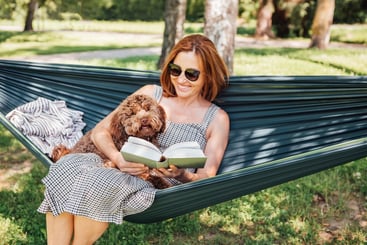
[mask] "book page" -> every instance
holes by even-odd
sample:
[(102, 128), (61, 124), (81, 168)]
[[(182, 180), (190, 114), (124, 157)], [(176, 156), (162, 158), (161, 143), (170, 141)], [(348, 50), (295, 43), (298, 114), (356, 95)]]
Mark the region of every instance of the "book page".
[(191, 141), (193, 142), (183, 142), (175, 144), (169, 147), (163, 152), (163, 156), (167, 158), (190, 157), (205, 157), (205, 156), (201, 149), (199, 144), (197, 142)]
[(161, 153), (161, 150), (156, 146), (150, 142), (146, 140), (136, 137), (131, 136), (128, 138), (128, 142), (130, 142), (137, 145), (137, 147), (141, 147), (139, 146), (141, 145), (145, 147), (148, 147), (157, 152)]
[(203, 167), (206, 161), (206, 157), (202, 150), (197, 142), (183, 142), (175, 144), (167, 148), (164, 152), (164, 154), (162, 154), (158, 147), (147, 141), (146, 140), (130, 136), (128, 140), (121, 149), (121, 152), (125, 160), (129, 161), (134, 162), (142, 163), (153, 168), (168, 167), (170, 163), (179, 167), (198, 168)]
[[(148, 145), (138, 145), (128, 141), (129, 142), (125, 142), (125, 143), (121, 149), (121, 152), (124, 153), (124, 152), (135, 155), (150, 159), (156, 161), (160, 161), (162, 155), (158, 149), (158, 151)], [(127, 160), (129, 159), (124, 159)]]

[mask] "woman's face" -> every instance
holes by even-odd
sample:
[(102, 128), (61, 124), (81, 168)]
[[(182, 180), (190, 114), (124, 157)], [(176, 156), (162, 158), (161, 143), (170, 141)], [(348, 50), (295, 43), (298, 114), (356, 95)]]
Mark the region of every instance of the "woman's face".
[[(190, 52), (180, 52), (173, 61), (175, 72), (171, 72), (170, 78), (172, 83), (174, 86), (178, 97), (185, 97), (200, 96), (202, 88), (204, 84), (204, 73), (202, 64), (199, 57), (192, 51)], [(181, 69), (181, 74), (177, 75), (180, 71)], [(172, 73), (176, 73), (173, 76)]]

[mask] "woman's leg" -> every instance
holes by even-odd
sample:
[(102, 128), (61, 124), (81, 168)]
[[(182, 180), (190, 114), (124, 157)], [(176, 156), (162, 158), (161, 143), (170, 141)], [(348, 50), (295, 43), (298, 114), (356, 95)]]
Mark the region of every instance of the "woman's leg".
[(70, 245), (71, 240), (73, 233), (74, 217), (72, 214), (68, 213), (63, 213), (57, 216), (53, 216), (52, 212), (47, 212), (46, 217), (47, 241), (48, 245), (52, 245), (56, 244), (61, 245), (65, 244), (66, 245)]
[(92, 244), (100, 238), (104, 232), (105, 232), (108, 227), (108, 223), (106, 222), (101, 222), (90, 219), (85, 217), (79, 216), (75, 216), (74, 219), (74, 234), (73, 245), (88, 245)]

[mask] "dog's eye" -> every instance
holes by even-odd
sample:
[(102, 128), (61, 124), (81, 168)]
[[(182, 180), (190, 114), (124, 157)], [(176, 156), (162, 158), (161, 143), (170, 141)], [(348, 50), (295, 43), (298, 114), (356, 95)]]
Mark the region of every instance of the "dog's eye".
[(142, 107), (145, 111), (149, 111), (151, 106), (149, 103), (143, 103)]

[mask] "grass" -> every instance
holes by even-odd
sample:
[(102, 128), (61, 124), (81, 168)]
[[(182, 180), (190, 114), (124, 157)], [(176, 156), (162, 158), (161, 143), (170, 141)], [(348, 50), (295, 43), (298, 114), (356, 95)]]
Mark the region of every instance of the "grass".
[(89, 32), (78, 35), (72, 32), (30, 32), (32, 33), (14, 32), (7, 31), (5, 32), (0, 32), (0, 57), (22, 56), (27, 57), (37, 55), (65, 53), (88, 51), (101, 50), (121, 49), (135, 47), (143, 47), (156, 46), (160, 45), (160, 39), (154, 38), (147, 40), (146, 38), (140, 39), (133, 35), (112, 34), (108, 35), (99, 35), (94, 32)]
[(339, 25), (334, 25), (332, 28), (332, 33), (331, 40), (336, 41), (348, 43), (350, 43), (367, 44), (366, 33), (366, 24), (362, 24), (348, 25), (341, 24)]
[[(195, 244), (245, 244), (365, 244), (367, 231), (367, 157), (344, 165), (242, 197), (159, 223), (146, 225), (127, 223), (120, 225), (112, 225), (96, 244), (176, 244), (180, 245)], [(0, 238), (0, 244), (45, 244), (46, 237), (44, 216), (35, 211), (43, 198), (42, 177), (46, 175), (47, 169), (14, 138), (4, 127), (0, 125)], [(255, 49), (245, 48), (236, 51), (234, 71), (239, 75), (367, 75), (366, 51), (343, 49), (321, 51), (315, 50), (277, 48)], [(69, 32), (58, 32), (46, 31), (38, 33), (23, 33), (10, 31), (4, 32), (0, 31), (0, 57), (19, 55), (47, 54), (70, 51), (93, 50), (106, 48), (158, 45), (152, 40), (139, 43), (128, 41), (123, 45), (116, 40), (108, 38), (104, 35), (94, 35), (97, 42), (90, 43), (90, 36), (76, 35), (71, 36)], [(141, 57), (137, 56), (126, 59), (100, 60), (96, 59), (85, 63), (154, 71), (158, 56)], [(31, 171), (20, 171), (27, 166), (32, 166)], [(98, 28), (91, 24), (88, 28), (97, 28), (87, 31), (98, 31)], [(117, 29), (118, 25), (112, 25), (108, 27)], [(18, 170), (9, 175), (14, 168)]]
[[(321, 52), (315, 49), (311, 49), (273, 48), (253, 49), (255, 48), (246, 48), (236, 50), (234, 60), (234, 75), (367, 75), (367, 51), (363, 52), (359, 50), (337, 49), (332, 49)], [(132, 58), (104, 60), (106, 59), (95, 59), (81, 62), (84, 64), (119, 67), (127, 67), (140, 70), (156, 70), (155, 66), (159, 58), (158, 56), (137, 56)]]
[(268, 75), (343, 75), (367, 75), (367, 51), (361, 52), (361, 50), (343, 49), (330, 49), (322, 51), (315, 49), (304, 49), (282, 48), (277, 49), (271, 48), (264, 49), (241, 49), (236, 52), (234, 70), (236, 74), (246, 73), (248, 75), (261, 75), (265, 73)]

